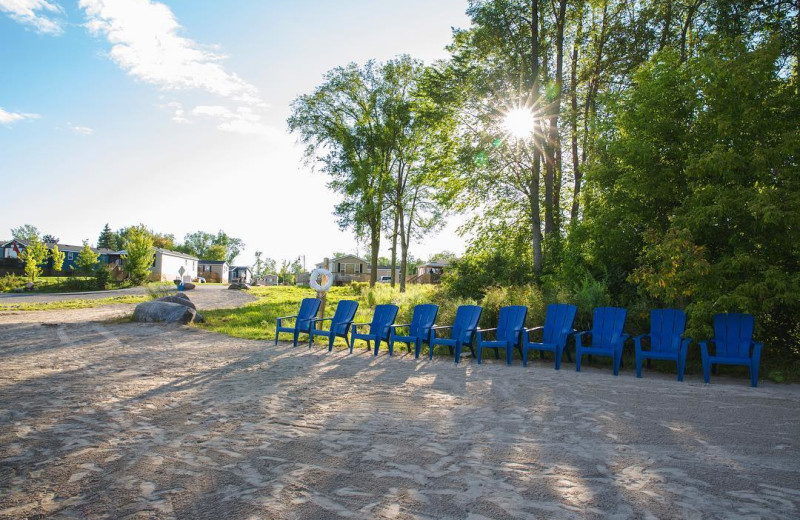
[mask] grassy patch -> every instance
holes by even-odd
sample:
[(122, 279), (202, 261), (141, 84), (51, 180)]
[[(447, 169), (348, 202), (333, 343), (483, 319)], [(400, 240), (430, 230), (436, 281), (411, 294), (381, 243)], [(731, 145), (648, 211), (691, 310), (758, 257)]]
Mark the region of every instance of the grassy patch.
[(12, 304), (4, 304), (0, 303), (0, 311), (31, 311), (54, 310), (89, 308), (115, 304), (131, 304), (138, 303), (149, 300), (151, 296), (145, 295), (128, 295), (114, 297), (91, 299), (75, 299), (47, 302), (18, 303)]

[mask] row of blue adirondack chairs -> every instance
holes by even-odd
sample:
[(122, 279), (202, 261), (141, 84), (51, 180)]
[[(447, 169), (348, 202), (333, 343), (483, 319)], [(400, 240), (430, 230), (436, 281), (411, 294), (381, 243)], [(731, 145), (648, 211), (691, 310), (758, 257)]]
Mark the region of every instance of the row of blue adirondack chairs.
[[(353, 323), (359, 303), (351, 300), (339, 300), (334, 316), (327, 318), (316, 318), (321, 302), (318, 298), (303, 299), (297, 315), (278, 318), (275, 340), (277, 345), (279, 332), (292, 333), (296, 348), (300, 333), (308, 334), (310, 348), (316, 335), (328, 337), (328, 351), (332, 350), (335, 337), (345, 338), (352, 354), (355, 340), (364, 340), (377, 357), (381, 342), (387, 342), (389, 356), (393, 355), (395, 342), (405, 343), (409, 352), (414, 345), (415, 358), (419, 358), (424, 344), (428, 344), (430, 360), (437, 345), (448, 346), (457, 364), (464, 348), (469, 348), (480, 365), (484, 349), (492, 349), (499, 360), (499, 350), (504, 350), (507, 364), (511, 365), (514, 348), (520, 349), (523, 365), (527, 366), (529, 351), (552, 352), (555, 359), (555, 369), (559, 370), (569, 335), (575, 338), (576, 370), (580, 372), (583, 355), (612, 357), (614, 375), (618, 376), (624, 343), (630, 338), (623, 330), (626, 318), (625, 308), (604, 307), (594, 308), (592, 330), (578, 332), (572, 327), (578, 307), (567, 304), (548, 304), (544, 326), (525, 328), (527, 306), (507, 306), (500, 309), (497, 327), (486, 329), (477, 328), (483, 308), (473, 305), (463, 305), (458, 308), (452, 325), (435, 325), (438, 309), (436, 304), (415, 305), (411, 322), (406, 324), (394, 324), (399, 308), (392, 304), (377, 305), (370, 323)], [(749, 366), (752, 386), (756, 387), (762, 344), (753, 341), (754, 317), (748, 314), (716, 314), (714, 318), (714, 339), (699, 342), (704, 380), (708, 384), (713, 365), (724, 364)], [(683, 380), (686, 358), (691, 339), (683, 336), (686, 324), (686, 312), (676, 309), (657, 309), (650, 312), (650, 333), (634, 337), (636, 375), (641, 378), (643, 361), (668, 360), (676, 362), (678, 382)], [(324, 329), (327, 320), (331, 325)]]

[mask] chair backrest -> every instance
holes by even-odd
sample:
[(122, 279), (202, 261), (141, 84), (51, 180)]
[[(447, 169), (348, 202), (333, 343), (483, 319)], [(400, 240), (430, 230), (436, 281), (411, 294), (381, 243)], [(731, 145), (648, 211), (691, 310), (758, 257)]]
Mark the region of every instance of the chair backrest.
[(332, 319), (330, 330), (335, 334), (345, 334), (347, 331), (349, 326), (352, 322), (359, 305), (358, 302), (351, 300), (339, 300), (335, 313)]
[(388, 338), (389, 332), (389, 327), (394, 323), (397, 314), (399, 310), (398, 306), (391, 304), (376, 305), (372, 322), (370, 326), (370, 335), (378, 335), (382, 338)]
[(478, 325), (482, 310), (481, 306), (471, 305), (463, 305), (458, 307), (451, 332), (451, 339), (459, 339), (464, 343), (470, 343), (472, 340)]
[(525, 306), (507, 306), (501, 308), (499, 312), (499, 320), (496, 337), (500, 341), (510, 341), (516, 343), (520, 337), (520, 333), (524, 327), (528, 308)]
[(438, 305), (432, 304), (421, 304), (414, 307), (412, 319), (409, 329), (409, 336), (423, 336), (427, 334), (429, 328), (433, 326), (438, 312)]
[(650, 347), (651, 351), (664, 352), (670, 352), (674, 353), (679, 351), (686, 324), (686, 315), (684, 311), (676, 309), (653, 309), (650, 314)]
[(750, 355), (750, 348), (753, 336), (754, 326), (754, 318), (751, 314), (728, 313), (716, 314), (713, 319), (714, 323), (714, 339), (717, 356), (748, 358)]
[(302, 300), (297, 320), (307, 320), (315, 317), (319, 309), (321, 302), (321, 300), (317, 298), (306, 298)]
[(564, 346), (568, 337), (573, 328), (573, 324), (577, 310), (576, 306), (568, 304), (549, 304), (547, 309), (543, 333), (543, 342), (553, 344)]
[(621, 336), (623, 332), (626, 316), (626, 312), (625, 308), (607, 307), (594, 308), (593, 314), (592, 341), (592, 346), (607, 347), (614, 343)]

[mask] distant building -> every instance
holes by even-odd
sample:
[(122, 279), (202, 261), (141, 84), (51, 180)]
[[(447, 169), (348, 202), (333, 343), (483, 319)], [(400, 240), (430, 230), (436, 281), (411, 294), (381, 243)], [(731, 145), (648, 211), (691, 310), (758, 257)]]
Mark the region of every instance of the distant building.
[(248, 283), (252, 283), (253, 278), (252, 271), (250, 267), (244, 266), (231, 266), (229, 274), (229, 281), (232, 282)]
[(153, 266), (151, 270), (150, 280), (155, 281), (171, 281), (177, 279), (183, 279), (187, 276), (191, 279), (195, 279), (198, 268), (199, 258), (186, 254), (157, 247)]
[(197, 276), (203, 278), (208, 282), (225, 283), (229, 283), (229, 266), (226, 261), (206, 260), (199, 260), (198, 267)]
[[(58, 243), (45, 243), (50, 252), (56, 246), (64, 255), (64, 260), (61, 271), (54, 271), (52, 258), (48, 257), (41, 267), (45, 275), (53, 276), (58, 275), (68, 275), (74, 273), (77, 268), (77, 258), (84, 246), (71, 245)], [(28, 245), (23, 241), (14, 239), (0, 242), (0, 275), (4, 272), (20, 272), (25, 269), (23, 263), (18, 257)], [(102, 248), (90, 248), (98, 257), (99, 265), (108, 265), (120, 257), (113, 250)]]
[(444, 272), (449, 266), (449, 264), (440, 262), (429, 262), (422, 265), (418, 266), (416, 275), (409, 276), (407, 279), (407, 283), (417, 283), (424, 284), (439, 283)]
[[(329, 260), (329, 270), (334, 274), (334, 285), (343, 285), (352, 282), (368, 282), (370, 278), (371, 268), (368, 261), (354, 255), (345, 255)], [(391, 266), (378, 266), (376, 279), (380, 280), (382, 276), (391, 276), (392, 272)], [(308, 283), (308, 273), (300, 273), (297, 278), (297, 284), (304, 285)], [(400, 274), (399, 264), (395, 269), (398, 278)], [(316, 264), (316, 268), (323, 268), (324, 262)]]

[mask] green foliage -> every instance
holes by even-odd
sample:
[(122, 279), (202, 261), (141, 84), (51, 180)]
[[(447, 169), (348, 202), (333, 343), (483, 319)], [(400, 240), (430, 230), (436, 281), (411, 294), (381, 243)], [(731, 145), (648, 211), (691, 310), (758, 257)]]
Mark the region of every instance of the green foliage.
[(29, 224), (24, 224), (20, 226), (15, 228), (11, 228), (11, 234), (13, 239), (18, 240), (26, 244), (35, 238), (39, 238), (40, 234), (38, 229), (34, 226)]
[(144, 226), (140, 225), (130, 229), (127, 239), (123, 246), (126, 253), (123, 257), (125, 261), (124, 265), (124, 269), (132, 283), (135, 285), (141, 285), (148, 279), (155, 257), (155, 250), (152, 236)]
[(99, 255), (93, 252), (88, 243), (88, 241), (84, 240), (83, 247), (79, 253), (75, 261), (76, 266), (79, 273), (87, 275), (93, 272), (98, 264)]
[(62, 271), (65, 258), (65, 253), (59, 251), (58, 245), (54, 245), (50, 253), (52, 261), (52, 266), (54, 271), (58, 272)]
[(104, 248), (114, 250), (119, 250), (119, 245), (117, 242), (117, 238), (111, 229), (108, 223), (106, 223), (98, 238), (97, 243), (97, 248)]
[(24, 264), (25, 273), (29, 281), (35, 282), (37, 277), (41, 274), (41, 264), (46, 260), (49, 253), (46, 244), (40, 241), (37, 235), (28, 236), (27, 244), (19, 256), (19, 258)]
[(96, 266), (94, 274), (95, 276), (95, 282), (97, 290), (106, 290), (110, 281), (111, 277), (111, 273), (108, 266), (98, 265)]
[(227, 252), (225, 246), (221, 244), (213, 244), (209, 246), (205, 255), (203, 258), (204, 260), (221, 261), (225, 261)]
[(10, 273), (0, 278), (0, 292), (11, 292), (17, 289), (23, 288), (25, 286), (26, 282), (25, 278), (17, 276)]

